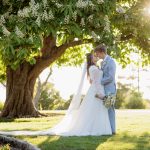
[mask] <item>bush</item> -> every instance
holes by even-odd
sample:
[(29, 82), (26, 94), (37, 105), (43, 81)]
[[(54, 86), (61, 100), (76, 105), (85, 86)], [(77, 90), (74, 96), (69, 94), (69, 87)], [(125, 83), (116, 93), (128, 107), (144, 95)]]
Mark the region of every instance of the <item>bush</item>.
[(70, 103), (69, 99), (68, 101), (66, 101), (60, 96), (59, 90), (58, 92), (56, 89), (55, 89), (53, 84), (51, 83), (47, 83), (43, 89), (42, 90), (39, 101), (38, 108), (41, 110), (62, 110), (67, 109)]
[(118, 85), (119, 89), (118, 87), (117, 92), (115, 106), (116, 109), (123, 108), (125, 101), (125, 100), (127, 96), (127, 94), (128, 96), (130, 92), (129, 91), (131, 90), (124, 85), (120, 84)]
[(130, 96), (126, 103), (125, 104), (125, 108), (130, 109), (145, 109), (146, 107), (146, 106), (143, 99), (142, 100), (142, 96), (141, 93), (140, 93), (133, 91)]
[(116, 101), (115, 106), (118, 110), (119, 108), (130, 109), (144, 109), (148, 106), (148, 102), (147, 104), (146, 102), (144, 99), (143, 100), (142, 93), (136, 91), (136, 89), (130, 89), (127, 85), (123, 85), (120, 83), (119, 82), (118, 87)]
[(144, 102), (146, 106), (146, 109), (150, 109), (150, 100), (146, 99), (145, 98)]
[(3, 102), (0, 102), (0, 111), (2, 111), (4, 104)]

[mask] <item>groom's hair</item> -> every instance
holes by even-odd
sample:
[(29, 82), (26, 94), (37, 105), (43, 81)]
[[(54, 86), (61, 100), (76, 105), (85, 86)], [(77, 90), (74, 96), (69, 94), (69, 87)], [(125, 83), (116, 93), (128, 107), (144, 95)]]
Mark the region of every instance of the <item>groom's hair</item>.
[(97, 46), (94, 50), (94, 52), (104, 52), (106, 54), (107, 53), (107, 49), (105, 45), (100, 44), (100, 45)]

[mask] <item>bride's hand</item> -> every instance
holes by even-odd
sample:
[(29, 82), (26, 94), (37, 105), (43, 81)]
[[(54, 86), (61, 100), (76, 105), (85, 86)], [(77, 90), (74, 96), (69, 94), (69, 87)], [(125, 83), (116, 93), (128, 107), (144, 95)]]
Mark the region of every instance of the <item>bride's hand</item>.
[(92, 84), (92, 80), (90, 78), (90, 84)]
[(104, 99), (104, 96), (99, 94), (96, 94), (95, 97), (102, 100)]

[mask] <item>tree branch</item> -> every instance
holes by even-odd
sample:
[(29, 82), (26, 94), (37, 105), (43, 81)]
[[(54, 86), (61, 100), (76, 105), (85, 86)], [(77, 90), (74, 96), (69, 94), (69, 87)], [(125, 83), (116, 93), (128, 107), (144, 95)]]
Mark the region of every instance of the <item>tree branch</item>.
[(6, 83), (2, 83), (4, 82), (0, 83), (5, 87), (6, 87)]
[(135, 36), (131, 33), (127, 35), (122, 35), (120, 40), (122, 41), (126, 41), (131, 39)]
[(78, 46), (78, 45), (87, 44), (92, 42), (92, 39), (83, 39), (85, 40), (71, 41), (67, 42), (62, 45), (58, 47), (55, 47), (52, 52), (53, 54), (54, 52), (56, 56), (60, 57), (65, 51), (67, 49), (71, 47)]
[(45, 81), (42, 85), (44, 87), (47, 83), (49, 78), (52, 74), (52, 68), (50, 67), (48, 76), (47, 77)]
[[(83, 44), (90, 43), (91, 43), (91, 38), (90, 40), (86, 40), (82, 41), (83, 40), (73, 41), (67, 42), (64, 44), (58, 47), (56, 45), (52, 47), (51, 47), (50, 51), (48, 46), (49, 53), (48, 53), (45, 55), (36, 59), (36, 63), (30, 73), (29, 78), (29, 79), (33, 78), (37, 78), (42, 71), (55, 61), (60, 57), (63, 55), (67, 48), (72, 47)], [(47, 51), (46, 49), (45, 51)]]
[(72, 47), (83, 44), (83, 41), (79, 40), (77, 41), (72, 41), (64, 44), (58, 47), (58, 50), (62, 49), (66, 49), (70, 47)]

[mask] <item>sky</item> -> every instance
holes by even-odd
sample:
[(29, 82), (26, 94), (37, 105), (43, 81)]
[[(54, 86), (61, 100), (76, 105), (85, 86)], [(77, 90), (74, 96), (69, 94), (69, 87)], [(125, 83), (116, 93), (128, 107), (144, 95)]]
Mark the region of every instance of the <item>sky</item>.
[[(83, 64), (82, 67), (63, 67), (59, 68), (55, 67), (53, 68), (53, 72), (48, 81), (54, 83), (56, 89), (60, 91), (60, 95), (66, 100), (69, 99), (70, 95), (76, 92), (77, 89), (80, 81), (82, 72)], [(117, 82), (121, 82), (123, 84), (128, 84), (126, 83), (133, 84), (131, 85), (137, 87), (137, 75), (138, 75), (137, 71), (137, 67), (130, 65), (127, 68), (123, 69), (122, 69), (120, 65), (117, 64), (117, 74), (116, 76)], [(150, 99), (150, 67), (147, 67), (147, 71), (142, 69), (140, 69), (140, 91), (143, 92), (143, 97), (147, 99)], [(4, 87), (1, 84), (0, 86), (0, 100), (4, 101), (6, 92)], [(44, 81), (45, 81), (49, 71), (47, 68), (46, 70), (44, 70), (40, 76), (41, 80)], [(89, 84), (87, 80), (86, 79), (84, 83), (83, 94), (85, 94), (89, 86)], [(135, 79), (133, 80), (128, 78), (132, 75), (134, 75)]]

